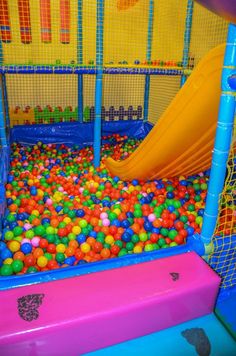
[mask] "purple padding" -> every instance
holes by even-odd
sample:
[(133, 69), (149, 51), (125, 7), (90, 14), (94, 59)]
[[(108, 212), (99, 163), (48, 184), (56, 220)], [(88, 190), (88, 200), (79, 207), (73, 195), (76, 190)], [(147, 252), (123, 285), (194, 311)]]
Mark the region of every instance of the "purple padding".
[(0, 355), (68, 355), (72, 356), (101, 348), (163, 329), (212, 312), (218, 290), (220, 279), (197, 254), (191, 252), (145, 263), (68, 279), (13, 289), (1, 292), (0, 297)]

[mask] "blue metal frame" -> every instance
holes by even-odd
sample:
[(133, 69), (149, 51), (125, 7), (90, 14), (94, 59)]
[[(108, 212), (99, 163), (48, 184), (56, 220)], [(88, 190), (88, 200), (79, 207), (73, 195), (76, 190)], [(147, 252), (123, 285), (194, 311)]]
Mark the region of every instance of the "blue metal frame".
[(203, 222), (201, 238), (205, 245), (208, 245), (211, 241), (216, 226), (218, 214), (220, 195), (222, 192), (224, 185), (228, 157), (232, 138), (235, 110), (235, 89), (231, 88), (228, 81), (236, 67), (236, 25), (230, 23), (229, 27), (222, 74), (221, 95), (216, 135), (213, 153), (211, 170)]
[[(189, 52), (191, 37), (192, 22), (193, 8), (194, 5), (193, 0), (188, 0), (187, 7), (186, 19), (185, 24), (184, 43), (183, 56), (182, 63), (183, 69), (186, 69), (188, 65), (189, 56)], [(181, 88), (185, 82), (187, 78), (187, 77), (184, 73), (181, 77)]]
[[(150, 0), (149, 3), (149, 16), (148, 25), (147, 44), (147, 50), (146, 57), (147, 61), (150, 61), (151, 59), (152, 47), (153, 31), (153, 27), (154, 7), (154, 0)], [(147, 74), (145, 77), (145, 83), (144, 102), (144, 121), (147, 121), (148, 119), (148, 110), (149, 102), (150, 82), (150, 74)]]
[[(78, 17), (77, 38), (77, 63), (82, 66), (83, 62), (83, 19), (82, 14), (83, 4), (83, 0), (78, 0)], [(83, 122), (83, 77), (82, 73), (78, 75), (78, 120), (79, 122)]]
[(103, 75), (103, 38), (104, 16), (104, 0), (97, 0), (97, 19), (96, 42), (96, 60), (97, 70), (95, 88), (95, 111), (94, 134), (94, 166), (99, 168), (100, 162), (101, 138), (101, 119), (102, 97), (102, 91), (103, 81), (102, 83)]

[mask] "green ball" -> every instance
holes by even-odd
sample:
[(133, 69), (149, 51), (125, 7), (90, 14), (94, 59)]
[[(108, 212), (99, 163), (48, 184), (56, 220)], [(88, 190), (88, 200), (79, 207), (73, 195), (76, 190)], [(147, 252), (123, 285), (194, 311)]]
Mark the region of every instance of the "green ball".
[(59, 252), (57, 253), (56, 254), (55, 258), (57, 262), (62, 263), (64, 262), (65, 258), (65, 257), (64, 253)]
[(27, 269), (27, 273), (34, 273), (38, 272), (37, 268), (32, 266), (31, 266)]
[(144, 242), (147, 241), (148, 237), (147, 233), (143, 232), (144, 233), (140, 233), (139, 236), (140, 241)]
[(194, 211), (195, 211), (195, 207), (194, 204), (189, 204), (187, 210), (191, 212)]
[(55, 233), (55, 228), (49, 225), (46, 229), (46, 234), (48, 235), (49, 234), (50, 235)]
[(134, 210), (134, 216), (135, 218), (139, 218), (142, 217), (143, 214), (141, 210)]
[(19, 226), (16, 226), (13, 230), (14, 237), (15, 236), (20, 236), (23, 232), (23, 228)]
[(160, 233), (161, 235), (167, 237), (169, 233), (169, 230), (166, 228), (161, 228)]
[(171, 242), (169, 246), (172, 247), (178, 246), (178, 244), (177, 243), (173, 241), (174, 242)]
[(13, 270), (12, 265), (5, 264), (4, 266), (3, 264), (0, 270), (0, 274), (3, 276), (9, 276), (13, 274)]
[(201, 190), (207, 190), (208, 185), (206, 183), (202, 183), (201, 186)]
[(9, 241), (13, 239), (14, 237), (14, 235), (12, 231), (6, 231), (4, 235), (5, 240)]
[(29, 239), (32, 239), (34, 236), (34, 231), (30, 229), (31, 230), (27, 230), (25, 233), (25, 237)]
[(164, 247), (162, 246), (166, 244), (166, 243), (164, 238), (160, 238), (158, 241), (158, 245), (161, 247)]
[(175, 230), (170, 230), (168, 234), (168, 236), (171, 240), (175, 240), (173, 239), (177, 236), (178, 232)]
[(11, 265), (14, 272), (17, 273), (22, 271), (24, 265), (22, 261), (20, 260), (15, 260), (11, 263), (13, 264)]
[(35, 234), (41, 236), (45, 235), (45, 231), (46, 233), (44, 226), (43, 225), (39, 225), (35, 227), (34, 230)]
[(14, 214), (8, 214), (6, 218), (8, 222), (12, 222), (16, 221), (16, 215)]
[(187, 223), (188, 219), (189, 218), (185, 215), (183, 215), (180, 217), (180, 221), (184, 222), (182, 223)]
[(134, 243), (133, 242), (130, 242), (126, 243), (126, 248), (128, 251), (132, 251), (134, 247)]
[(133, 236), (132, 234), (131, 241), (135, 244), (140, 241), (139, 236), (137, 234), (134, 234)]
[(151, 244), (147, 244), (146, 246), (145, 244), (144, 250), (147, 252), (153, 251), (153, 245)]
[(120, 257), (124, 256), (128, 254), (128, 251), (124, 248), (122, 248), (119, 253), (118, 256), (119, 257)]

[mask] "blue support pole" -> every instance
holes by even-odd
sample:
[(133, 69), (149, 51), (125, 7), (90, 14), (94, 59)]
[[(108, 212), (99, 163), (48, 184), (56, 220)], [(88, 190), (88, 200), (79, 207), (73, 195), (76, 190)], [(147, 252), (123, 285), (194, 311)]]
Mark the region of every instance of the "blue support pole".
[(104, 16), (104, 0), (97, 0), (97, 19), (96, 40), (96, 62), (97, 70), (95, 88), (95, 111), (94, 134), (94, 166), (99, 168), (100, 162), (101, 136), (101, 119), (102, 97), (102, 89), (103, 81), (102, 83), (103, 75), (103, 38)]
[(215, 230), (218, 214), (220, 195), (223, 189), (226, 174), (227, 162), (229, 154), (232, 138), (235, 110), (235, 93), (236, 91), (230, 80), (234, 74), (236, 69), (236, 25), (230, 23), (229, 27), (226, 47), (222, 75), (221, 90), (222, 90), (219, 110), (217, 127), (213, 153), (211, 170), (209, 183), (202, 229), (201, 238), (205, 246), (209, 245)]
[[(193, 8), (194, 5), (193, 0), (188, 0), (187, 7), (186, 19), (185, 24), (184, 43), (183, 55), (182, 64), (184, 70), (187, 69), (189, 57), (189, 52), (191, 37), (192, 22)], [(183, 86), (187, 78), (187, 76), (183, 74), (181, 77), (181, 87)]]
[[(153, 30), (153, 26), (154, 6), (154, 0), (150, 0), (149, 5), (149, 15), (148, 26), (147, 45), (147, 50), (146, 57), (147, 61), (150, 61), (151, 59), (152, 48)], [(144, 102), (144, 121), (147, 121), (148, 119), (148, 110), (149, 102), (150, 82), (150, 76), (148, 73), (145, 77), (145, 83)]]
[[(77, 61), (78, 65), (82, 65), (83, 63), (83, 29), (82, 31), (83, 23), (82, 11), (83, 7), (83, 0), (78, 0), (78, 15), (77, 36)], [(78, 74), (78, 121), (82, 123), (83, 121), (83, 74)]]

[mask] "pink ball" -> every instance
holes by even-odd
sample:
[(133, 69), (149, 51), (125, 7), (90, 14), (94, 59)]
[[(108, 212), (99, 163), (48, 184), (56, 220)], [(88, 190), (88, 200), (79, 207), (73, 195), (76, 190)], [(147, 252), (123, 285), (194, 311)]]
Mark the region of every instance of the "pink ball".
[(58, 190), (58, 191), (63, 192), (64, 191), (63, 187), (59, 187)]
[(40, 238), (41, 237), (36, 236), (32, 238), (31, 242), (32, 246), (37, 247), (39, 246)]
[(103, 219), (107, 219), (108, 216), (107, 213), (103, 212), (100, 214), (100, 218)]
[(82, 193), (84, 189), (85, 188), (80, 187), (79, 190), (80, 193)]
[(151, 223), (152, 222), (157, 219), (156, 218), (155, 214), (150, 214), (148, 215), (148, 219)]
[(104, 226), (109, 226), (110, 224), (110, 220), (105, 218), (105, 219), (102, 220), (103, 227)]
[(24, 228), (26, 231), (32, 228), (32, 225), (28, 223), (25, 223), (24, 226)]
[(53, 203), (53, 202), (49, 197), (46, 201), (47, 206), (48, 205), (52, 205)]

